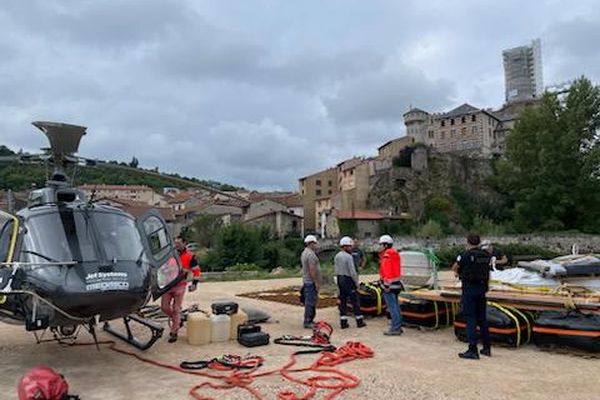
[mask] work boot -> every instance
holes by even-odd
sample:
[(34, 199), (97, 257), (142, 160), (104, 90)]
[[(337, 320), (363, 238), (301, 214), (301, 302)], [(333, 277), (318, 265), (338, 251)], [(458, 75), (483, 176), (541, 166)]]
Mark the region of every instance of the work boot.
[(479, 358), (478, 350), (476, 346), (472, 346), (470, 345), (467, 351), (462, 353), (457, 354), (459, 357), (465, 359), (471, 359), (478, 360)]
[(481, 355), (484, 355), (488, 357), (491, 357), (491, 346), (484, 346), (480, 352)]
[(364, 322), (364, 318), (357, 318), (356, 320), (357, 328), (361, 328), (366, 327), (366, 323)]
[(349, 324), (347, 319), (343, 319), (340, 321), (340, 325), (341, 329), (345, 329), (349, 328)]
[(177, 341), (178, 339), (178, 334), (176, 333), (170, 333), (170, 336), (168, 340), (169, 343), (173, 343)]
[(313, 329), (314, 325), (314, 323), (310, 322), (305, 322), (303, 325), (304, 329)]
[(397, 331), (388, 330), (390, 331), (385, 331), (383, 334), (387, 336), (399, 336), (403, 334), (403, 330), (401, 329)]

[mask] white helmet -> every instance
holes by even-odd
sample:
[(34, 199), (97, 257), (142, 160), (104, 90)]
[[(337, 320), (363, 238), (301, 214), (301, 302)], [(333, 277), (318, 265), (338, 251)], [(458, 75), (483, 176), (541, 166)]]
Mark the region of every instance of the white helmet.
[(310, 235), (310, 234), (305, 237), (304, 242), (305, 244), (314, 243), (318, 243), (317, 239), (314, 235)]
[(348, 236), (345, 236), (341, 238), (339, 244), (341, 246), (353, 246), (353, 239)]
[(393, 240), (391, 236), (386, 234), (387, 235), (382, 235), (379, 240), (379, 244), (393, 244)]

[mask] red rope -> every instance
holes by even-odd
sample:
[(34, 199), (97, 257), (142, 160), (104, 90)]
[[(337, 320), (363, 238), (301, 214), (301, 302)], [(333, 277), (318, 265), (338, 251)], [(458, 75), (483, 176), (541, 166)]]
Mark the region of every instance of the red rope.
[[(291, 382), (305, 386), (309, 389), (304, 395), (299, 395), (288, 389), (280, 392), (278, 397), (282, 400), (308, 400), (313, 398), (319, 389), (331, 391), (323, 398), (327, 400), (333, 399), (346, 390), (356, 388), (361, 381), (358, 377), (332, 367), (358, 359), (371, 358), (375, 355), (371, 348), (359, 342), (350, 342), (333, 352), (324, 352), (308, 367), (291, 369), (296, 363), (296, 353), (291, 354), (290, 360), (284, 367), (257, 374), (263, 360), (259, 356), (245, 361), (239, 357), (239, 364), (249, 368), (241, 370), (225, 366), (215, 362), (209, 365), (209, 369), (225, 372), (229, 374), (215, 374), (194, 370), (187, 370), (180, 367), (149, 359), (133, 352), (117, 348), (115, 341), (103, 341), (98, 344), (108, 345), (110, 350), (133, 357), (145, 363), (185, 374), (209, 378), (220, 382), (207, 381), (192, 387), (188, 393), (196, 400), (215, 400), (214, 398), (201, 395), (200, 390), (206, 388), (217, 390), (229, 390), (237, 388), (244, 390), (259, 400), (264, 400), (264, 397), (251, 385), (259, 378), (278, 374)], [(304, 379), (298, 378), (294, 374), (309, 372), (314, 372), (314, 375)], [(77, 345), (95, 345), (95, 343), (82, 343)]]

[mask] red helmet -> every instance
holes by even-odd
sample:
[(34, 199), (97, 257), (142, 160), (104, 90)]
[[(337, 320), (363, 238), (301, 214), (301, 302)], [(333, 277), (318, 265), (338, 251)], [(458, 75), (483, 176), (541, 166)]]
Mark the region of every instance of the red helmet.
[(46, 366), (40, 365), (27, 372), (19, 382), (18, 389), (19, 400), (60, 400), (67, 397), (69, 388), (67, 383), (63, 376)]

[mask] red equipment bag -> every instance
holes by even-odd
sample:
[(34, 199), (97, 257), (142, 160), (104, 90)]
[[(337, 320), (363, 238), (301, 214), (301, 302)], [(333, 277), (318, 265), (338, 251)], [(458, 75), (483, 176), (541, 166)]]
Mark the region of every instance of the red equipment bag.
[(69, 386), (63, 376), (46, 366), (40, 365), (27, 372), (20, 380), (18, 386), (18, 390), (19, 400), (61, 400), (77, 398), (68, 395)]

